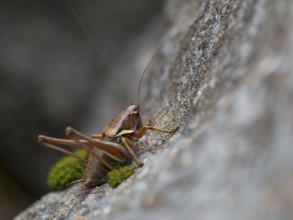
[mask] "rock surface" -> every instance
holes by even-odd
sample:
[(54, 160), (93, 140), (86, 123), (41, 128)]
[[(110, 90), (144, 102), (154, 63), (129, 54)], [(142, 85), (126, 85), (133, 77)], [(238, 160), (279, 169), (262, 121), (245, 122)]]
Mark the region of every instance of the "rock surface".
[(293, 77), (292, 73), (293, 47), (293, 7), (291, 1), (255, 0), (246, 1), (236, 0), (205, 1), (173, 0), (166, 4), (166, 16), (173, 24), (169, 37), (146, 79), (145, 114), (151, 124), (158, 126), (172, 128), (179, 125), (181, 129), (173, 136), (148, 132), (150, 133), (138, 143), (138, 153), (145, 163), (144, 167), (136, 170), (135, 174), (114, 190), (106, 184), (85, 192), (78, 184), (64, 191), (49, 193), (14, 219), (134, 219), (247, 219), (293, 219), (293, 159)]

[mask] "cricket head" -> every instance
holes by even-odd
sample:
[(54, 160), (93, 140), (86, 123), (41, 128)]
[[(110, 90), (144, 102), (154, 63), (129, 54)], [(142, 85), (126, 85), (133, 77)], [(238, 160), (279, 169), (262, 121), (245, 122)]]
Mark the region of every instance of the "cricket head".
[(123, 134), (132, 133), (138, 130), (142, 125), (142, 121), (141, 117), (139, 113), (139, 107), (135, 105), (129, 105), (122, 113), (123, 115), (121, 119), (122, 120), (120, 126), (120, 135)]
[(120, 136), (134, 133), (136, 131), (141, 127), (142, 127), (142, 120), (139, 113), (139, 107), (135, 105), (131, 105), (114, 117), (112, 121), (107, 125), (103, 131), (103, 134), (108, 137), (111, 138)]

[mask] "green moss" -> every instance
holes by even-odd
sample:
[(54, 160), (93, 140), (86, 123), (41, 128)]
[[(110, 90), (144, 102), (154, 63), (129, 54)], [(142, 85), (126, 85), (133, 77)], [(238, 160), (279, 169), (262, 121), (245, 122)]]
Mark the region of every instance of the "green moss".
[[(47, 180), (47, 184), (54, 190), (64, 189), (69, 186), (69, 184), (73, 182), (82, 178), (86, 167), (86, 163), (82, 162), (71, 156), (67, 156), (62, 158), (53, 165), (50, 170), (48, 174)], [(123, 166), (112, 170), (107, 174), (108, 182), (112, 187), (116, 187), (122, 182), (134, 173), (134, 166)], [(83, 150), (76, 150), (75, 153), (80, 156), (84, 158), (89, 154)]]
[[(86, 163), (82, 162), (71, 156), (67, 156), (62, 158), (57, 162), (57, 163), (52, 166), (48, 174), (47, 181), (47, 183), (50, 187), (51, 188), (55, 190), (66, 188), (70, 183), (74, 181), (82, 178), (84, 171), (86, 167)], [(81, 157), (85, 158), (86, 157), (88, 153), (86, 151), (82, 150), (76, 150), (75, 153)]]
[(122, 182), (134, 173), (134, 167), (132, 166), (124, 166), (111, 170), (113, 171), (108, 172), (107, 176), (108, 178), (108, 182), (112, 187), (116, 187)]

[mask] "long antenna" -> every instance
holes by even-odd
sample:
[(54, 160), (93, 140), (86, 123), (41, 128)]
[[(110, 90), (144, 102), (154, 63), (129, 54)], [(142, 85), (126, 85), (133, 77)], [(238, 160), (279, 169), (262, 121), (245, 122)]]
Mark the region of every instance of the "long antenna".
[(137, 105), (139, 108), (141, 101), (140, 93), (142, 81), (145, 74), (149, 68), (152, 63), (154, 59), (158, 54), (160, 51), (162, 47), (165, 43), (168, 38), (166, 37), (162, 42), (159, 47), (156, 51), (155, 53), (150, 60), (144, 70), (140, 79), (138, 87), (138, 91), (137, 89), (138, 93), (137, 92), (138, 100)]
[(127, 91), (125, 87), (113, 69), (100, 49), (97, 45), (93, 38), (77, 13), (70, 1), (71, 0), (67, 0), (68, 4), (77, 20), (80, 24), (83, 30), (88, 37), (91, 42), (107, 67), (112, 74), (115, 79), (123, 91), (127, 98), (131, 106), (133, 104), (132, 100)]

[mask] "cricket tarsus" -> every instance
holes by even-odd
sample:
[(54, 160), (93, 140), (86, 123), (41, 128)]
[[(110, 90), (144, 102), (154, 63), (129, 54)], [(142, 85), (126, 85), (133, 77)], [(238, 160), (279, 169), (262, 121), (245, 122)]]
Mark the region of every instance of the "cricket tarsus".
[[(89, 188), (104, 183), (106, 173), (118, 165), (125, 162), (130, 155), (138, 166), (143, 166), (143, 162), (139, 159), (134, 150), (135, 146), (133, 142), (147, 134), (148, 130), (165, 133), (173, 133), (177, 131), (178, 127), (172, 130), (154, 127), (147, 125), (143, 125), (139, 112), (139, 108), (141, 103), (140, 92), (142, 80), (147, 70), (155, 56), (159, 53), (158, 49), (145, 69), (140, 79), (138, 87), (138, 101), (137, 105), (133, 105), (130, 97), (125, 87), (120, 80), (93, 39), (79, 17), (69, 0), (68, 3), (78, 21), (107, 66), (129, 100), (130, 105), (124, 110), (115, 116), (113, 120), (106, 126), (101, 134), (96, 134), (89, 136), (82, 133), (70, 127), (65, 128), (65, 133), (69, 139), (62, 139), (49, 137), (41, 135), (38, 136), (38, 142), (47, 147), (69, 155), (88, 163), (82, 179), (77, 181), (77, 183), (81, 181), (86, 188)], [(90, 155), (88, 158), (84, 159), (74, 153), (57, 145), (63, 145), (80, 148), (87, 151)]]

